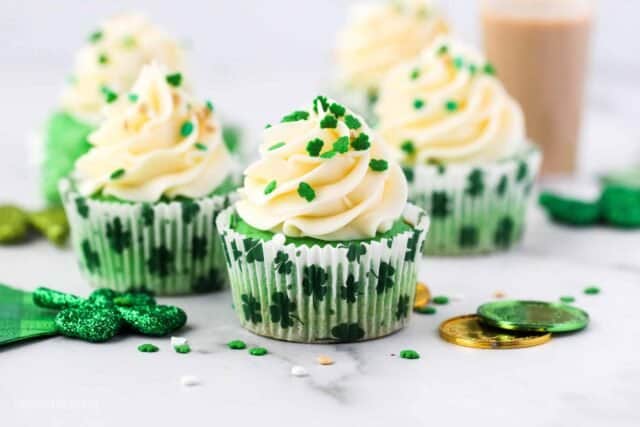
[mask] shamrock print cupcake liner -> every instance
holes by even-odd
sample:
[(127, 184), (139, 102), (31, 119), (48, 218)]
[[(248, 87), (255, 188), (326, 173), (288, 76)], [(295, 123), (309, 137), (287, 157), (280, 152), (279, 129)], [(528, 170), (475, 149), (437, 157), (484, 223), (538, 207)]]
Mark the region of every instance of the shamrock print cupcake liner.
[(417, 278), (417, 264), (430, 222), (423, 210), (409, 204), (402, 215), (413, 228), (390, 237), (377, 240), (348, 242), (335, 245), (327, 244), (323, 246), (286, 243), (283, 235), (275, 235), (269, 240), (260, 240), (246, 236), (234, 230), (232, 224), (236, 209), (230, 207), (219, 215), (217, 222), (221, 235), (229, 272), (234, 308), (243, 327), (259, 335), (287, 341), (312, 343), (349, 342), (378, 338), (392, 333), (402, 328), (408, 323), (414, 298)]
[(430, 214), (431, 220), (430, 232), (425, 245), (425, 253), (435, 255), (472, 255), (508, 249), (519, 241), (524, 231), (526, 212), (541, 162), (541, 153), (534, 145), (529, 145), (520, 155), (487, 165), (426, 165), (405, 169), (409, 184), (409, 200), (424, 209)]
[(71, 179), (63, 179), (60, 184), (60, 191), (72, 234), (72, 245), (77, 255), (81, 272), (93, 287), (108, 288), (118, 291), (139, 290), (143, 289), (158, 295), (173, 295), (206, 292), (222, 288), (227, 280), (224, 256), (215, 223), (217, 215), (229, 205), (230, 195), (212, 196), (200, 199), (152, 203), (135, 203), (105, 200), (81, 196)]

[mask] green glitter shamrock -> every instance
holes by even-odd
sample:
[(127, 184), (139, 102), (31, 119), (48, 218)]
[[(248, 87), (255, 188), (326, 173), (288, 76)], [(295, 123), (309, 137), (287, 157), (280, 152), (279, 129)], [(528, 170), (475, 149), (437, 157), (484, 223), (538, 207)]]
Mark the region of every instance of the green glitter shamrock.
[(187, 317), (183, 310), (177, 307), (156, 305), (155, 299), (151, 295), (140, 292), (130, 292), (122, 293), (107, 289), (99, 289), (95, 291), (85, 300), (75, 296), (42, 287), (33, 292), (33, 300), (35, 304), (44, 307), (60, 310), (54, 320), (57, 332), (64, 336), (76, 338), (91, 342), (104, 342), (112, 338), (125, 328), (145, 335), (156, 336), (164, 336), (186, 325)]
[(274, 292), (272, 296), (272, 303), (269, 308), (272, 322), (276, 323), (280, 323), (280, 326), (285, 329), (294, 325), (295, 320), (300, 321), (300, 320), (295, 314), (291, 314), (296, 310), (297, 306), (295, 302), (291, 301), (285, 292)]

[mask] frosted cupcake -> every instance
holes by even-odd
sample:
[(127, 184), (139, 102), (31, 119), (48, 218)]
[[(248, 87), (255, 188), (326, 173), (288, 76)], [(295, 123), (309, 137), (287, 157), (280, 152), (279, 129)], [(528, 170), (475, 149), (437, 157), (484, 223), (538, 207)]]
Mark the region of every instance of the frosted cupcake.
[[(108, 20), (89, 36), (87, 43), (77, 54), (74, 69), (62, 96), (60, 108), (49, 119), (44, 130), (43, 143), (43, 162), (41, 176), (41, 190), (47, 202), (53, 204), (59, 203), (58, 180), (70, 173), (76, 160), (91, 148), (86, 138), (100, 124), (104, 107), (114, 102), (118, 96), (125, 96), (133, 84), (143, 66), (156, 60), (178, 73), (184, 71), (183, 53), (178, 42), (153, 25), (141, 15), (121, 15)], [(175, 79), (182, 79), (182, 74), (176, 74)]]
[(410, 200), (427, 210), (431, 217), (431, 229), (426, 245), (426, 253), (455, 255), (479, 253), (508, 248), (519, 240), (523, 231), (527, 206), (540, 164), (539, 150), (526, 139), (523, 113), (516, 101), (510, 97), (496, 76), (494, 68), (475, 50), (447, 37), (438, 38), (418, 59), (396, 67), (383, 82), (376, 110), (379, 117), (379, 132), (402, 159), (409, 182)]
[(77, 161), (72, 177), (61, 182), (60, 190), (72, 231), (72, 242), (78, 257), (81, 270), (92, 285), (122, 291), (133, 288), (143, 288), (160, 295), (179, 294), (212, 290), (221, 287), (226, 280), (224, 259), (215, 225), (215, 218), (228, 204), (228, 193), (233, 187), (231, 177), (232, 159), (222, 140), (220, 126), (210, 103), (199, 103), (183, 91), (171, 73), (155, 63), (144, 67), (137, 81), (127, 96), (122, 96), (106, 110), (106, 118), (99, 128), (89, 136), (92, 149)]
[(351, 106), (371, 119), (372, 108), (376, 101), (380, 82), (393, 67), (416, 56), (439, 35), (448, 32), (448, 28), (432, 0), (387, 0), (382, 3), (371, 3), (358, 4), (352, 8), (347, 26), (339, 35), (337, 47), (337, 63), (339, 71), (339, 90)]
[(234, 306), (242, 325), (254, 333), (283, 340), (302, 342), (358, 341), (384, 336), (407, 325), (413, 304), (416, 282), (416, 265), (428, 226), (428, 219), (422, 210), (407, 204), (407, 183), (400, 167), (361, 118), (337, 103), (318, 96), (308, 108), (287, 114), (279, 123), (265, 129), (259, 159), (245, 171), (244, 187), (235, 206), (224, 211), (217, 219), (227, 259)]

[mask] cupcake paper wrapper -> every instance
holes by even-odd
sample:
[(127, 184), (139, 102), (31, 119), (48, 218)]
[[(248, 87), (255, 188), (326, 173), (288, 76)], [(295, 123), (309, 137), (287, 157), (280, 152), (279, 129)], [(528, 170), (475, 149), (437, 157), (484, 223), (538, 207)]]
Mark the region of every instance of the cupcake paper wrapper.
[(410, 201), (429, 212), (431, 219), (430, 231), (425, 246), (425, 253), (436, 255), (471, 255), (507, 249), (519, 241), (524, 231), (526, 213), (540, 165), (541, 157), (539, 150), (533, 146), (521, 155), (504, 161), (482, 166), (452, 165), (443, 166), (427, 165), (404, 170), (410, 183)]
[(229, 205), (230, 196), (216, 196), (188, 201), (163, 202), (151, 204), (143, 203), (122, 203), (82, 197), (74, 188), (72, 181), (65, 179), (60, 182), (60, 191), (72, 231), (72, 245), (78, 257), (80, 270), (92, 286), (124, 291), (131, 289), (144, 289), (159, 295), (171, 295), (204, 292), (221, 288), (227, 280), (224, 256), (215, 223), (217, 215)]
[(275, 235), (270, 241), (260, 241), (231, 230), (230, 222), (235, 209), (231, 208), (221, 213), (217, 221), (226, 255), (234, 307), (242, 326), (259, 335), (289, 341), (314, 343), (358, 341), (382, 337), (400, 329), (408, 323), (415, 294), (417, 267), (429, 222), (424, 212), (416, 207), (409, 205), (404, 213), (405, 220), (414, 225), (413, 229), (379, 241), (359, 242), (343, 245), (323, 247), (285, 244), (284, 235)]

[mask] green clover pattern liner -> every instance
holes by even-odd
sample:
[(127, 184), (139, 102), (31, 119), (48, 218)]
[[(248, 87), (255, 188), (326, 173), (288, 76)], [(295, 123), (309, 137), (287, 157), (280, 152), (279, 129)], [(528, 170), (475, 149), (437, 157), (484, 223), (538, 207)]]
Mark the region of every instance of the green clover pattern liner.
[(232, 195), (207, 197), (200, 199), (154, 203), (129, 203), (82, 197), (75, 189), (72, 180), (64, 179), (60, 185), (60, 191), (72, 231), (72, 244), (78, 258), (80, 270), (92, 286), (99, 288), (106, 287), (120, 292), (135, 289), (145, 289), (157, 295), (173, 295), (205, 292), (222, 288), (227, 281), (224, 255), (215, 224), (217, 214), (229, 205)]
[(415, 227), (392, 237), (374, 241), (359, 241), (346, 245), (313, 246), (285, 244), (283, 235), (276, 235), (267, 242), (248, 237), (233, 230), (229, 225), (235, 209), (229, 208), (221, 213), (217, 222), (222, 238), (228, 265), (234, 308), (243, 327), (259, 335), (287, 341), (316, 343), (329, 342), (349, 342), (378, 338), (392, 333), (402, 328), (408, 323), (414, 298), (417, 278), (417, 265), (429, 224), (426, 214), (415, 206), (408, 205), (403, 218)]
[(405, 169), (410, 189), (409, 200), (429, 212), (431, 219), (430, 231), (425, 246), (425, 253), (433, 255), (472, 255), (508, 249), (519, 241), (524, 231), (526, 213), (540, 165), (541, 157), (539, 150), (531, 144), (522, 154), (506, 160), (482, 166), (460, 165), (428, 165)]

